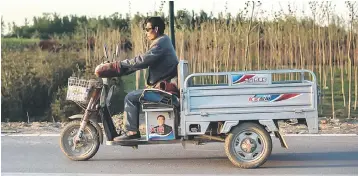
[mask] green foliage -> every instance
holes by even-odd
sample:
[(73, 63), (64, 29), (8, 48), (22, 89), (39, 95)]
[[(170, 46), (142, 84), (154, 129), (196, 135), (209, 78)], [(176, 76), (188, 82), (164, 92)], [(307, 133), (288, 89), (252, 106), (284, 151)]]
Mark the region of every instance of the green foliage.
[(22, 38), (2, 38), (1, 41), (1, 45), (2, 49), (11, 50), (22, 50), (26, 48), (29, 49), (33, 49), (37, 48), (37, 45), (40, 40), (35, 38), (34, 39)]
[(57, 13), (49, 14), (51, 13), (45, 13), (41, 16), (32, 18), (33, 25), (30, 25), (18, 26), (14, 24), (10, 26), (11, 32), (4, 37), (28, 38), (37, 37), (43, 39), (48, 39), (51, 37), (58, 35), (58, 36), (65, 35), (73, 35), (78, 28), (83, 28), (85, 25), (89, 31), (96, 31), (98, 27), (113, 28), (111, 29), (129, 30), (129, 17), (123, 17), (121, 14), (115, 13), (107, 17), (90, 18), (86, 16), (79, 16), (73, 15), (60, 17)]
[(58, 88), (67, 84), (67, 78), (84, 65), (83, 60), (78, 58), (78, 53), (71, 52), (49, 53), (50, 52), (34, 51), (14, 52), (7, 50), (2, 50), (1, 56), (2, 58), (2, 72), (1, 77), (2, 87), (2, 120), (7, 118), (13, 121), (27, 121), (27, 112), (30, 117), (46, 117), (42, 120), (52, 120), (51, 118), (45, 115), (50, 106), (53, 94), (57, 91)]
[(68, 101), (66, 99), (67, 87), (62, 87), (64, 88), (59, 88), (57, 92), (56, 92), (52, 102), (51, 103), (51, 110), (50, 108), (51, 113), (49, 113), (55, 121), (61, 120), (62, 122), (70, 120), (67, 118), (72, 115), (77, 114), (84, 111), (76, 104), (74, 102)]

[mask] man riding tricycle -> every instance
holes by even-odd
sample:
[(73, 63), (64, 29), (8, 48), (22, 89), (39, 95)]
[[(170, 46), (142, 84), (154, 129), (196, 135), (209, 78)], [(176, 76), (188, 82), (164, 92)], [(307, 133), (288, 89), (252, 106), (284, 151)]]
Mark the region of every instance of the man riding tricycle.
[[(257, 168), (266, 162), (272, 151), (271, 132), (281, 141), (281, 146), (287, 148), (287, 145), (279, 130), (278, 121), (295, 118), (306, 124), (310, 133), (318, 133), (318, 114), (317, 110), (318, 96), (316, 78), (313, 72), (306, 70), (272, 70), (237, 72), (197, 73), (189, 74), (188, 64), (185, 60), (178, 61), (175, 51), (169, 37), (164, 34), (165, 25), (163, 20), (159, 17), (152, 17), (147, 20), (145, 29), (147, 36), (152, 42), (149, 49), (145, 54), (137, 56), (132, 59), (103, 63), (96, 67), (95, 74), (101, 79), (97, 80), (84, 80), (73, 77), (69, 78), (67, 98), (84, 107), (85, 113), (69, 117), (72, 121), (62, 130), (60, 144), (62, 150), (69, 159), (76, 160), (88, 160), (96, 154), (105, 136), (107, 145), (131, 146), (138, 149), (138, 145), (153, 144), (163, 144), (182, 143), (184, 147), (186, 143), (199, 144), (203, 142), (223, 142), (226, 154), (231, 162), (236, 166), (243, 168)], [(109, 87), (108, 78), (124, 76), (148, 67), (147, 88), (130, 92), (125, 96), (124, 117), (124, 129), (117, 131), (112, 119), (112, 115), (109, 109), (113, 87)], [(299, 73), (301, 77), (298, 81), (276, 82), (272, 80), (272, 74)], [(195, 78), (201, 77), (222, 77), (223, 82), (219, 84), (196, 84)], [(139, 132), (139, 113), (145, 113), (145, 135)], [(311, 81), (305, 79), (305, 73), (311, 74), (313, 80)]]

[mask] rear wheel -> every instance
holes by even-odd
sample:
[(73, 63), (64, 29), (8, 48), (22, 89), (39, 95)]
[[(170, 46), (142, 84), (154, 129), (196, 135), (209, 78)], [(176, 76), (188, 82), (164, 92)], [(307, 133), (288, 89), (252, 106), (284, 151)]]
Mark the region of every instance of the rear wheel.
[(259, 167), (266, 162), (271, 153), (272, 149), (272, 141), (270, 136), (263, 126), (255, 123), (247, 122), (248, 123), (243, 123), (234, 128), (226, 138), (225, 141), (225, 150), (226, 154), (231, 162), (236, 166), (243, 168), (255, 168)]
[(82, 161), (87, 160), (93, 157), (97, 152), (99, 148), (100, 144), (99, 136), (97, 131), (95, 127), (90, 123), (87, 124), (84, 130), (83, 136), (79, 143), (75, 144), (73, 139), (75, 138), (80, 127), (80, 121), (76, 120), (75, 120), (66, 125), (62, 131), (60, 137), (60, 146), (62, 151), (69, 159), (77, 161)]

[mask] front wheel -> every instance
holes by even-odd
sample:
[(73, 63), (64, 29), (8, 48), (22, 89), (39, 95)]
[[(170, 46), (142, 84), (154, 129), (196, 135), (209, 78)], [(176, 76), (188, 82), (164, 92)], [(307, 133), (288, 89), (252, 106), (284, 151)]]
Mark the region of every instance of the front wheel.
[(60, 146), (62, 151), (69, 159), (77, 161), (82, 161), (87, 160), (91, 158), (96, 154), (98, 150), (100, 145), (100, 141), (98, 133), (95, 127), (90, 123), (87, 124), (84, 130), (83, 136), (79, 143), (75, 145), (73, 140), (76, 136), (78, 131), (80, 127), (81, 122), (77, 120), (73, 121), (72, 121), (65, 126), (61, 133), (60, 138)]
[(272, 141), (270, 136), (268, 132), (260, 125), (255, 123), (247, 122), (241, 124), (233, 129), (230, 133), (225, 140), (225, 150), (226, 154), (231, 162), (236, 166), (247, 169), (259, 167), (266, 162), (271, 153), (272, 149)]

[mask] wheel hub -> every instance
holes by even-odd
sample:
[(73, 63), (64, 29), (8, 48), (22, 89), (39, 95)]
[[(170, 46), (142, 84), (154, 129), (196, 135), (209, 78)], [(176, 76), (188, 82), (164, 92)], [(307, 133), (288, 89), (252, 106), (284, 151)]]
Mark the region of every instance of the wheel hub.
[(242, 142), (240, 146), (242, 150), (243, 151), (247, 153), (251, 153), (256, 150), (257, 146), (256, 141), (250, 138), (244, 138), (246, 139), (242, 140)]
[(71, 133), (72, 140), (73, 144), (72, 150), (75, 150), (88, 145), (88, 143), (87, 145), (88, 140), (86, 136), (81, 134), (80, 136), (82, 137), (80, 139), (77, 135), (77, 130), (73, 130)]

